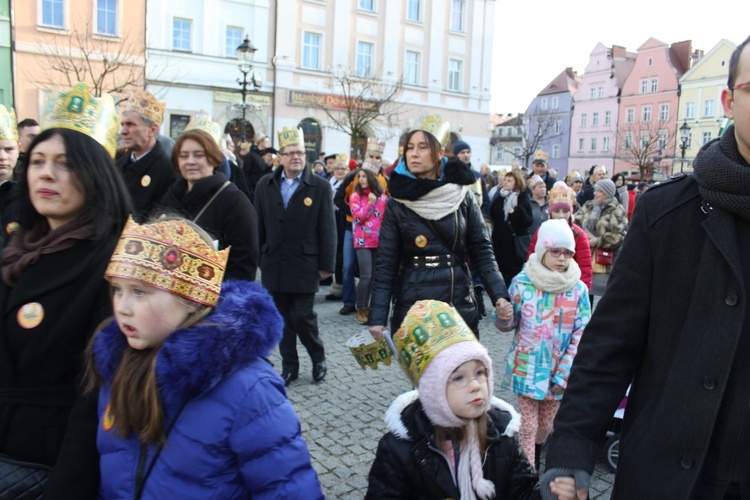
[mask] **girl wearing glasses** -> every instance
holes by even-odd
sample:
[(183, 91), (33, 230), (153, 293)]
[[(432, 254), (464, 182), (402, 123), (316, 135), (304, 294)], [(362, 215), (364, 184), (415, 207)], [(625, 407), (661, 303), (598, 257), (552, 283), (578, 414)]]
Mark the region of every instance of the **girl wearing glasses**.
[(588, 289), (581, 279), (581, 270), (573, 258), (576, 247), (573, 231), (565, 220), (553, 219), (543, 223), (538, 231), (536, 245), (524, 268), (512, 281), (509, 291), (513, 312), (510, 320), (505, 320), (508, 311), (496, 310), (496, 328), (506, 332), (515, 329), (515, 334), (508, 357), (503, 386), (518, 394), (518, 405), (522, 417), (519, 438), (521, 445), (530, 461), (539, 469), (539, 455), (542, 445), (552, 430), (552, 423), (559, 407), (579, 341), (591, 314)]

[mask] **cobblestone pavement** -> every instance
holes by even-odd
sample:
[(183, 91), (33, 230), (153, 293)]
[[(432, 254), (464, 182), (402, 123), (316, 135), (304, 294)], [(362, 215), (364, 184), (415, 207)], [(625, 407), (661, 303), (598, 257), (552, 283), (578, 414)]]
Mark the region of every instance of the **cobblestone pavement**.
[[(366, 328), (356, 323), (353, 315), (343, 316), (338, 313), (343, 304), (339, 302), (327, 302), (324, 298), (330, 287), (322, 287), (316, 298), (315, 309), (318, 315), (320, 333), (326, 349), (328, 373), (324, 381), (318, 384), (312, 382), (312, 364), (302, 345), (298, 344), (300, 356), (300, 378), (288, 387), (288, 396), (301, 420), (303, 432), (325, 495), (331, 499), (363, 498), (367, 488), (367, 476), (377, 448), (377, 443), (385, 432), (383, 417), (387, 408), (398, 395), (412, 388), (395, 360), (390, 366), (379, 365), (379, 370), (362, 370), (345, 344), (349, 337)], [(512, 337), (495, 329), (488, 317), (480, 323), (481, 340), (491, 354), (496, 372), (504, 372), (505, 360)], [(591, 499), (610, 498), (614, 476), (603, 463), (599, 463), (592, 478)], [(509, 391), (500, 388), (498, 383), (495, 387), (495, 395), (517, 406), (516, 396)], [(277, 349), (270, 359), (280, 371), (280, 359)]]

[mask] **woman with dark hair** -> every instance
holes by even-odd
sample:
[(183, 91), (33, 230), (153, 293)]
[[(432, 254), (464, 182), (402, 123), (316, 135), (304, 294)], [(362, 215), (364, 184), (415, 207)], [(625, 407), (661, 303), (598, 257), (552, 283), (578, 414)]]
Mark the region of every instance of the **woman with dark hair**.
[(0, 330), (0, 454), (24, 461), (52, 466), (44, 497), (93, 498), (98, 484), (98, 458), (96, 450), (96, 398), (84, 397), (79, 390), (86, 344), (100, 322), (111, 314), (108, 290), (103, 274), (131, 207), (128, 193), (112, 159), (118, 122), (114, 104), (109, 96), (92, 98), (84, 84), (78, 84), (73, 90), (60, 94), (51, 111), (42, 121), (42, 133), (32, 142), (19, 189), (17, 229), (3, 252), (0, 304), (3, 312)]
[(390, 193), (381, 227), (370, 305), (370, 333), (377, 338), (381, 338), (392, 302), (391, 332), (396, 332), (409, 309), (417, 300), (434, 299), (453, 304), (471, 329), (478, 335), (479, 314), (473, 293), (471, 277), (466, 261), (470, 257), (494, 306), (506, 304), (507, 292), (496, 264), (481, 212), (469, 187), (476, 182), (476, 177), (467, 165), (456, 159), (449, 161), (443, 157), (442, 146), (449, 136), (450, 124), (442, 121), (439, 115), (432, 115), (407, 135), (404, 155), (391, 176), (388, 187)]
[(219, 249), (231, 248), (225, 275), (225, 279), (244, 279), (250, 281), (255, 281), (259, 258), (257, 216), (254, 208), (247, 197), (218, 170), (223, 158), (218, 145), (210, 134), (200, 129), (192, 129), (186, 131), (177, 138), (172, 154), (173, 167), (181, 178), (171, 186), (160, 202), (161, 206), (175, 211), (194, 222), (218, 240)]
[[(514, 169), (505, 175), (499, 190), (492, 201), (490, 212), (493, 223), (492, 242), (495, 257), (507, 287), (511, 281), (521, 270), (526, 259), (526, 250), (530, 242), (530, 235), (529, 230), (533, 221), (532, 209), (530, 198), (522, 172), (518, 169)], [(516, 243), (517, 237), (523, 241)]]
[(616, 193), (615, 197), (622, 206), (626, 214), (629, 212), (629, 195), (628, 193), (627, 182), (623, 173), (615, 173), (611, 179), (614, 183), (616, 188)]

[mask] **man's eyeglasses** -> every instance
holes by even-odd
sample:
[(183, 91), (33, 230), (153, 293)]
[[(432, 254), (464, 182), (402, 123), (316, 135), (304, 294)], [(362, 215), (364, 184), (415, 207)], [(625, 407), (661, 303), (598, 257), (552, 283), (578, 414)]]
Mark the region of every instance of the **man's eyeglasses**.
[(738, 90), (743, 90), (743, 88), (745, 92), (750, 92), (750, 82), (746, 82), (735, 85), (734, 87), (733, 87), (729, 89), (733, 91)]
[(305, 156), (307, 154), (303, 151), (290, 151), (292, 152), (287, 152), (281, 153), (282, 156), (293, 157), (295, 156), (300, 158)]

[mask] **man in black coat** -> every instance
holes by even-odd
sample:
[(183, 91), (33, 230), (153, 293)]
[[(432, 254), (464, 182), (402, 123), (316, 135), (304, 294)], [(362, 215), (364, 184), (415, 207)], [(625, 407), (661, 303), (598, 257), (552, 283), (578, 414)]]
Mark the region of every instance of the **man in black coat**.
[(279, 134), (282, 167), (260, 179), (256, 187), (255, 204), (258, 220), (262, 284), (272, 295), (285, 324), (283, 335), (279, 348), (282, 359), (282, 376), (287, 386), (298, 377), (299, 365), (296, 342), (298, 336), (313, 360), (313, 381), (320, 382), (326, 375), (325, 350), (318, 333), (317, 316), (313, 309), (315, 294), (319, 289), (319, 281), (330, 277), (334, 269), (336, 248), (336, 230), (330, 184), (324, 179), (313, 174), (306, 165), (303, 133), (301, 129), (290, 130), (285, 127)]
[(156, 138), (162, 121), (165, 103), (158, 102), (148, 91), (143, 90), (130, 95), (127, 101), (121, 103), (121, 124), (119, 132), (127, 152), (115, 164), (120, 171), (133, 201), (135, 219), (143, 221), (156, 206), (169, 187), (177, 178), (171, 162), (171, 151), (165, 151)]
[(532, 167), (533, 173), (540, 176), (545, 183), (548, 193), (557, 181), (557, 178), (549, 174), (548, 169), (548, 158), (549, 154), (543, 151), (539, 150), (535, 153), (534, 159), (532, 161)]
[(725, 115), (736, 122), (719, 138), (703, 146), (694, 161), (694, 174), (661, 184), (639, 197), (628, 234), (621, 248), (606, 291), (583, 335), (548, 447), (543, 483), (549, 484), (554, 477), (576, 475), (579, 487), (587, 488), (586, 479), (592, 470), (609, 422), (627, 388), (632, 383), (624, 418), (613, 498), (666, 499), (737, 499), (750, 497), (750, 306), (750, 58), (749, 37), (730, 56), (728, 87), (721, 93)]

